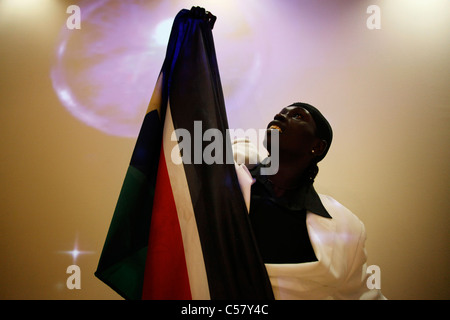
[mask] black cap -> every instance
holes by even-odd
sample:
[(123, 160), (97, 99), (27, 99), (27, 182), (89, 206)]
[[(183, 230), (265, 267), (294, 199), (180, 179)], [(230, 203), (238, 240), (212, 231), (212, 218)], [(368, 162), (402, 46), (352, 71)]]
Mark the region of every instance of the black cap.
[(327, 142), (327, 146), (322, 155), (321, 155), (316, 158), (317, 162), (321, 161), (327, 153), (330, 147), (332, 140), (333, 135), (331, 126), (327, 120), (318, 109), (313, 106), (309, 104), (300, 102), (297, 102), (290, 105), (290, 106), (294, 106), (301, 107), (305, 109), (310, 113), (314, 120), (316, 124), (317, 132), (317, 137), (326, 141)]

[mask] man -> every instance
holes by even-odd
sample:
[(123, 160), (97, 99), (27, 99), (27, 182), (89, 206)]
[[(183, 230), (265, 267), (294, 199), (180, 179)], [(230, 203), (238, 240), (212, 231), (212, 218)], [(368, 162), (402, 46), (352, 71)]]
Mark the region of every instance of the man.
[[(366, 235), (363, 223), (352, 213), (331, 197), (317, 194), (313, 186), (315, 176), (318, 172), (317, 163), (323, 159), (329, 150), (333, 136), (330, 124), (320, 112), (311, 105), (303, 103), (295, 103), (281, 110), (268, 125), (268, 131), (265, 143), (268, 150), (272, 150), (271, 131), (277, 129), (279, 133), (279, 169), (276, 174), (269, 176), (261, 174), (261, 168), (265, 166), (264, 161), (251, 169), (251, 193), (245, 192), (249, 187), (249, 183), (244, 182), (246, 172), (241, 165), (237, 170), (243, 192), (249, 202), (249, 216), (257, 243), (268, 273), (276, 299), (385, 299), (379, 290), (368, 289), (367, 285), (365, 241)], [(246, 144), (235, 143), (234, 149), (238, 154)]]

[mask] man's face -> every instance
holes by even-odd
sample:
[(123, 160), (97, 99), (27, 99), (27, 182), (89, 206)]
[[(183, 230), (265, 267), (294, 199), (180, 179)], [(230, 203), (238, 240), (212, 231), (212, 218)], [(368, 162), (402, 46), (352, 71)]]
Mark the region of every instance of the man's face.
[(282, 109), (279, 113), (274, 116), (274, 120), (269, 123), (267, 127), (267, 141), (265, 141), (265, 145), (270, 153), (271, 147), (271, 130), (277, 130), (280, 132), (279, 137), (279, 148), (280, 156), (289, 155), (294, 157), (299, 156), (310, 155), (313, 148), (314, 143), (317, 139), (316, 134), (316, 124), (310, 113), (304, 108), (296, 106), (290, 106)]

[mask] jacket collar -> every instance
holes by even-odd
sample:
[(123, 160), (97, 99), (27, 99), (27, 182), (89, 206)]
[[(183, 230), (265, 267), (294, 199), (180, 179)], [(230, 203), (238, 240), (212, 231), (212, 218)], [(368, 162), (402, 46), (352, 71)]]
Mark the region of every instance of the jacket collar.
[(315, 190), (312, 184), (304, 184), (295, 189), (289, 190), (284, 196), (280, 197), (275, 196), (272, 183), (269, 179), (269, 176), (262, 175), (260, 171), (264, 164), (259, 164), (250, 171), (254, 179), (259, 183), (263, 185), (269, 199), (278, 205), (294, 211), (306, 210), (323, 217), (328, 218), (332, 218), (322, 203), (319, 196)]

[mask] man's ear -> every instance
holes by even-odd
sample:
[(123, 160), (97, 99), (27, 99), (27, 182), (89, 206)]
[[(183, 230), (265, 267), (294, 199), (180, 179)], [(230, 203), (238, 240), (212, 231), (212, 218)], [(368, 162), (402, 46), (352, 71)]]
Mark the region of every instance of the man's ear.
[(327, 147), (327, 143), (326, 141), (321, 139), (317, 139), (317, 141), (315, 142), (313, 150), (314, 150), (314, 155), (316, 156), (320, 156), (323, 154)]

